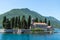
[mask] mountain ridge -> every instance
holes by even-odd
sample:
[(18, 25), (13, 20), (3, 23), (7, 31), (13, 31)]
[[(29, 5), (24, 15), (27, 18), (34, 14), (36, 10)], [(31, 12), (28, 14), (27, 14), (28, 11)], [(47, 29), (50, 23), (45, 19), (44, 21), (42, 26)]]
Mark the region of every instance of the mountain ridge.
[[(40, 21), (40, 19), (44, 21), (45, 16), (43, 16), (40, 14), (27, 8), (23, 8), (21, 9), (13, 9), (1, 15), (0, 16), (0, 24), (2, 24), (3, 17), (5, 16), (10, 19), (10, 18), (18, 16), (21, 16), (21, 18), (24, 14), (26, 17), (27, 19), (29, 15), (33, 16), (31, 17), (34, 18), (38, 17), (39, 19)], [(49, 19), (51, 21), (51, 25), (54, 27), (58, 26), (56, 27), (60, 28), (60, 21), (53, 17), (46, 17), (48, 21)]]

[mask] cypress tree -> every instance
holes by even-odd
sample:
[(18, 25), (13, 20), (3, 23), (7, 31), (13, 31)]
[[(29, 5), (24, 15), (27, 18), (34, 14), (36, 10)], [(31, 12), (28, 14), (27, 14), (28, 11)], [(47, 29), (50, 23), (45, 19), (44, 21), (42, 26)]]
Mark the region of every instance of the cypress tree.
[(50, 26), (50, 19), (48, 22), (48, 26)]
[(9, 19), (7, 19), (7, 29), (12, 29), (11, 26)]
[(11, 28), (14, 28), (15, 26), (15, 18), (13, 18), (15, 17), (11, 18), (10, 22), (11, 26)]
[(42, 20), (40, 20), (40, 23), (42, 23)]
[(27, 29), (27, 22), (28, 21), (24, 20), (24, 25), (25, 23), (24, 29)]
[(47, 23), (47, 19), (45, 17), (45, 23)]
[(6, 19), (6, 29), (10, 29), (10, 24), (9, 19)]
[(18, 18), (18, 27), (20, 30), (21, 27), (20, 16)]
[(17, 24), (18, 20), (17, 21), (18, 17), (16, 17), (15, 20), (15, 28), (17, 28)]
[(21, 26), (22, 24), (21, 28), (26, 29), (27, 29), (27, 22), (24, 15), (23, 15), (21, 23)]
[(28, 27), (27, 27), (29, 30), (31, 23), (31, 16), (29, 14), (28, 23)]
[(25, 16), (23, 15), (21, 23), (21, 28), (24, 29), (25, 23), (24, 25)]
[(35, 22), (38, 22), (38, 18), (37, 19), (36, 17)]
[(6, 19), (7, 19), (5, 15), (3, 18), (3, 28), (7, 27), (6, 26)]

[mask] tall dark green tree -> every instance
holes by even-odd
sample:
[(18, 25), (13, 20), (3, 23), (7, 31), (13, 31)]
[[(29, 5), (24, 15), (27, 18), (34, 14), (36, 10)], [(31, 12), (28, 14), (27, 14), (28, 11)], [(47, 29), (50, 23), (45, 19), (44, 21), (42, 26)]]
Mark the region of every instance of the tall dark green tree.
[(21, 25), (22, 30), (23, 29), (27, 29), (27, 22), (24, 15), (22, 16)]
[(9, 19), (7, 19), (6, 24), (6, 29), (12, 29), (11, 26)]
[(45, 23), (47, 23), (47, 19), (45, 17)]
[(25, 16), (23, 14), (21, 22), (21, 28), (24, 29), (25, 23), (24, 25)]
[(10, 22), (11, 26), (11, 28), (15, 28), (15, 18), (13, 18), (15, 17), (11, 18)]
[(3, 25), (3, 28), (6, 28), (6, 19), (7, 19), (5, 15), (3, 18), (3, 23), (2, 21)]
[(27, 27), (29, 30), (31, 23), (31, 16), (29, 14), (28, 23), (28, 27)]
[(15, 20), (15, 28), (19, 27), (18, 26), (17, 23), (18, 25), (18, 19), (17, 21), (18, 17), (16, 17)]
[(40, 23), (42, 23), (42, 20), (40, 20)]
[(50, 19), (48, 22), (48, 26), (50, 26)]
[(36, 17), (35, 22), (38, 22), (38, 18), (37, 19)]
[(20, 30), (21, 27), (20, 16), (18, 18), (18, 27)]
[(25, 26), (24, 25), (24, 29), (27, 29), (27, 22), (25, 18), (24, 22)]
[(9, 23), (9, 19), (6, 19), (5, 25), (5, 29), (9, 29), (10, 28)]

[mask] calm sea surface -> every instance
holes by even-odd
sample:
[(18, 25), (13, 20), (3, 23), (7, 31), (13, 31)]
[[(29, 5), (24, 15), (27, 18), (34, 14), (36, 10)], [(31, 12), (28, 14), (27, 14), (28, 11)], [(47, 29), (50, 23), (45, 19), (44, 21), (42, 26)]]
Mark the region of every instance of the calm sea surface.
[(58, 33), (48, 34), (12, 34), (4, 33), (0, 33), (0, 40), (60, 40), (60, 29), (58, 29), (54, 30)]

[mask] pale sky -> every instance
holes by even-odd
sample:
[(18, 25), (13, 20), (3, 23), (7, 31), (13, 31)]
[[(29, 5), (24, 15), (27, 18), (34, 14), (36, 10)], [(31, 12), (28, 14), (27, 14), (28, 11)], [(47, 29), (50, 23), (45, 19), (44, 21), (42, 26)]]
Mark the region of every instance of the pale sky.
[(17, 8), (21, 9), (22, 8), (29, 8), (31, 10), (35, 11), (44, 16), (52, 16), (59, 20), (60, 20), (60, 0), (0, 0), (0, 15), (12, 9)]

